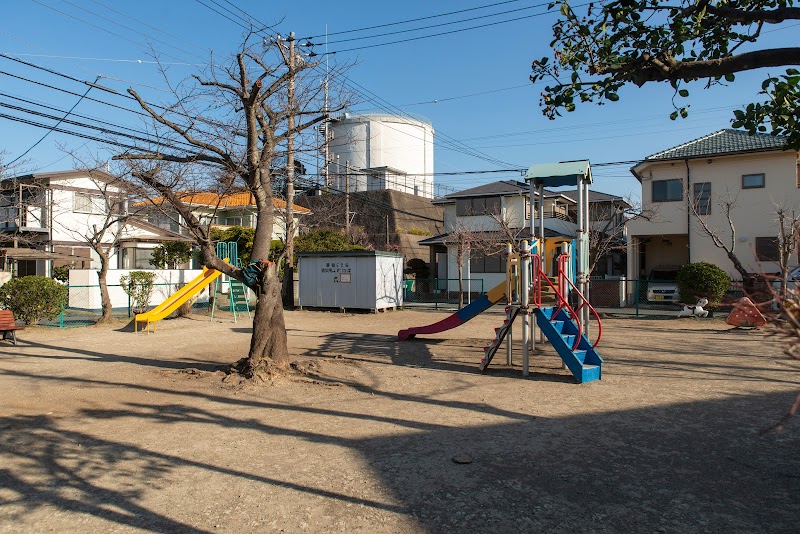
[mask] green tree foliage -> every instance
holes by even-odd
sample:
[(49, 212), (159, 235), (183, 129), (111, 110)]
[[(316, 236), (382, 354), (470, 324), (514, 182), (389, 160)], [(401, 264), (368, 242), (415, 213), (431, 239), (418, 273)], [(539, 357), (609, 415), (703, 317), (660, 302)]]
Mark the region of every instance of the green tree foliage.
[[(560, 115), (560, 110), (575, 111), (577, 103), (617, 101), (621, 87), (632, 84), (640, 87), (650, 82), (669, 82), (674, 89), (672, 119), (688, 117), (688, 104), (683, 103), (689, 95), (688, 82), (704, 80), (706, 87), (734, 82), (737, 73), (760, 68), (800, 65), (800, 47), (759, 48), (757, 44), (763, 28), (800, 18), (800, 10), (792, 0), (678, 0), (671, 2), (656, 0), (617, 0), (606, 3), (580, 4), (580, 13), (566, 1), (551, 4), (560, 8), (560, 18), (553, 26), (553, 58), (545, 57), (532, 63), (531, 81), (547, 81), (541, 100), (544, 115), (552, 119)], [(761, 86), (765, 102), (751, 104), (735, 113), (732, 126), (745, 128), (751, 133), (770, 131), (773, 135), (787, 134), (789, 147), (800, 150), (800, 132), (797, 128), (800, 92), (798, 71), (790, 67), (784, 75), (767, 78)]]
[(707, 298), (711, 304), (719, 304), (723, 296), (730, 286), (730, 279), (726, 272), (717, 266), (706, 262), (698, 262), (682, 266), (677, 275), (676, 280), (682, 302), (692, 304), (702, 297)]
[(134, 313), (142, 313), (148, 310), (149, 301), (153, 291), (153, 286), (156, 275), (155, 273), (146, 271), (133, 271), (126, 275), (120, 276), (120, 285), (130, 299), (131, 304), (131, 308)]
[(70, 267), (65, 265), (66, 266), (56, 266), (52, 268), (52, 278), (61, 282), (67, 283), (69, 280), (69, 273)]
[(11, 310), (17, 318), (22, 320), (29, 325), (33, 325), (44, 319), (51, 319), (57, 316), (67, 304), (68, 298), (68, 291), (65, 286), (50, 278), (38, 276), (27, 276), (19, 278), (15, 278), (0, 286), (0, 307)]
[(165, 241), (153, 249), (153, 256), (149, 261), (150, 264), (159, 269), (174, 269), (190, 260), (192, 256), (192, 246), (189, 242), (173, 241)]
[(332, 229), (315, 229), (300, 236), (295, 239), (295, 252), (325, 252), (342, 251), (365, 250), (363, 246), (354, 245), (351, 239), (342, 232)]
[(244, 266), (251, 260), (251, 256), (255, 235), (255, 228), (239, 226), (233, 226), (223, 230), (216, 228), (211, 229), (210, 235), (213, 242), (237, 242), (238, 257), (242, 260)]

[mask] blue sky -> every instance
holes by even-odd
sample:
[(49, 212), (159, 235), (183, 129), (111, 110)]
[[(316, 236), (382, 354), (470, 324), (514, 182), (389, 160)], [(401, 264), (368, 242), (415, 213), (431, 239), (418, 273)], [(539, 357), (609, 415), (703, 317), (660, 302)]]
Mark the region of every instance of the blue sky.
[[(335, 54), (336, 61), (355, 62), (347, 76), (393, 106), (429, 117), (436, 131), (435, 172), (493, 170), (507, 167), (440, 146), (439, 139), (456, 139), (487, 156), (521, 168), (536, 163), (587, 158), (596, 163), (633, 160), (729, 126), (732, 109), (753, 100), (766, 73), (761, 71), (740, 75), (731, 87), (692, 87), (690, 119), (670, 122), (672, 92), (667, 85), (625, 89), (619, 102), (604, 106), (579, 106), (577, 111), (552, 122), (543, 117), (538, 105), (540, 87), (529, 83), (530, 61), (548, 54), (553, 18), (537, 0), (516, 0), (484, 9), (357, 33), (333, 33), (494, 4), (497, 0), (423, 2), (415, 0), (400, 2), (346, 1), (271, 2), (264, 0), (137, 0), (17, 0), (4, 6), (0, 52), (91, 82), (101, 74), (101, 84), (122, 92), (131, 85), (155, 102), (169, 98), (148, 53), (150, 44), (160, 52), (174, 79), (180, 79), (207, 62), (208, 50), (224, 57), (241, 42), (242, 27), (225, 18), (241, 15), (234, 5), (285, 35), (293, 31), (301, 38), (329, 33), (329, 50), (341, 50), (524, 17), (519, 20), (446, 35)], [(86, 86), (0, 57), (0, 103), (35, 107), (9, 97), (23, 98), (62, 109), (70, 109), (79, 98), (12, 77), (18, 76), (83, 94)], [(24, 170), (61, 170), (73, 166), (63, 148), (97, 153), (95, 143), (54, 132), (26, 155)], [(0, 118), (0, 142), (6, 163), (29, 149), (46, 130)], [(624, 165), (595, 168), (595, 190), (637, 198), (639, 186)], [(139, 116), (84, 99), (74, 111), (122, 126), (142, 128)], [(519, 173), (437, 177), (435, 182), (461, 189), (504, 178), (519, 178)], [(338, 40), (466, 19), (476, 20), (374, 39), (332, 43)], [(761, 42), (774, 46), (797, 45), (797, 28), (767, 32)], [(89, 96), (133, 108), (130, 103), (114, 95), (93, 89)], [(358, 104), (355, 111), (383, 108), (387, 105), (366, 101)], [(2, 107), (0, 113), (17, 116), (24, 114)], [(54, 124), (54, 120), (38, 118), (44, 124)]]

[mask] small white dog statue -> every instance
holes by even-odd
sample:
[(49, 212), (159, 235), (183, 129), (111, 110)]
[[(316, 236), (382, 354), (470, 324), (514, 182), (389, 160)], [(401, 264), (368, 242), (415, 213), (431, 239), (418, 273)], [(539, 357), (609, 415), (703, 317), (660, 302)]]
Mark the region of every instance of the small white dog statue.
[(678, 313), (678, 317), (690, 317), (707, 318), (709, 312), (703, 308), (709, 303), (708, 299), (704, 298), (700, 298), (694, 306), (684, 305), (683, 309)]

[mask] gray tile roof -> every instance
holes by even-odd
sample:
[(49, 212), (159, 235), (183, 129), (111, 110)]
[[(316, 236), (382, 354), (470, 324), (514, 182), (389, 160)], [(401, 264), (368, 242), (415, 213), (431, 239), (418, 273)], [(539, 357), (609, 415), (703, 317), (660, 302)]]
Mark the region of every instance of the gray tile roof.
[(477, 196), (489, 196), (509, 194), (515, 194), (521, 192), (529, 192), (529, 185), (524, 182), (513, 180), (504, 180), (489, 183), (454, 193), (445, 196), (444, 199), (452, 199)]
[(752, 152), (780, 150), (785, 147), (787, 138), (783, 136), (774, 136), (767, 134), (756, 134), (751, 136), (746, 131), (731, 129), (723, 129), (716, 132), (646, 157), (644, 161), (654, 161), (703, 157)]
[[(591, 190), (589, 192), (589, 202), (601, 202), (624, 201), (622, 197), (597, 191)], [(577, 202), (578, 192), (574, 189), (569, 189), (571, 190), (560, 191), (561, 194)]]
[[(493, 196), (514, 195), (522, 193), (527, 194), (530, 189), (530, 185), (524, 182), (513, 180), (503, 180), (489, 183), (453, 193), (440, 198), (433, 201), (434, 204), (443, 204), (450, 203), (459, 198)], [(553, 195), (560, 195), (564, 193), (544, 189), (545, 197)]]
[[(423, 246), (444, 245), (455, 242), (449, 239), (450, 233), (444, 233), (424, 239), (419, 241), (418, 244)], [(484, 239), (488, 241), (495, 240), (500, 243), (506, 240), (505, 234), (498, 232), (485, 232), (474, 232), (476, 238)], [(567, 232), (545, 227), (545, 238), (562, 237), (574, 238), (576, 236)], [(518, 240), (529, 239), (529, 232), (524, 229), (519, 232)], [(536, 231), (538, 233), (538, 225)], [(521, 229), (514, 229), (518, 231)]]

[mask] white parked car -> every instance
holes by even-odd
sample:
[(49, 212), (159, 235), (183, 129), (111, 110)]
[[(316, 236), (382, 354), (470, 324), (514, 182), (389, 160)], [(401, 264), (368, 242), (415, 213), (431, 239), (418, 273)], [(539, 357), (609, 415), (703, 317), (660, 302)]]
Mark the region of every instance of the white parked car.
[(647, 286), (647, 297), (648, 301), (657, 302), (676, 302), (679, 300), (678, 291), (676, 280), (679, 267), (675, 266), (660, 266), (652, 269), (648, 277)]

